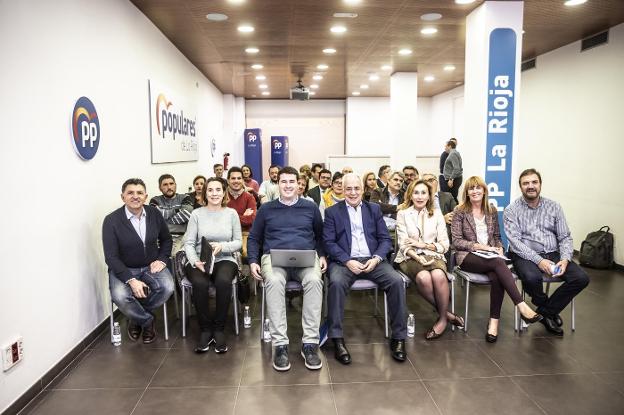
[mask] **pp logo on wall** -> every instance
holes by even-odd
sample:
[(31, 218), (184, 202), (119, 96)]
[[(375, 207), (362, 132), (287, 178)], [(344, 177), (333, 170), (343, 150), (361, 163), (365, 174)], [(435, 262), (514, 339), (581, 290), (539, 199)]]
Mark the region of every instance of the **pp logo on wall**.
[(94, 105), (90, 99), (83, 96), (77, 100), (72, 113), (71, 128), (72, 126), (72, 143), (78, 155), (84, 160), (89, 160), (93, 158), (97, 152), (100, 140), (100, 128), (98, 115)]

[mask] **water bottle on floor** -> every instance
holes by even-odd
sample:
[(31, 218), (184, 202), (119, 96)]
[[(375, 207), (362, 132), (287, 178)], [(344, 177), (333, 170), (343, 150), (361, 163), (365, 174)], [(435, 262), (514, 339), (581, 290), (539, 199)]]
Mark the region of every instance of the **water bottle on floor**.
[(243, 317), (244, 328), (250, 328), (252, 323), (251, 318), (250, 312), (250, 308), (247, 304), (244, 308), (244, 312)]
[(407, 320), (407, 333), (408, 337), (414, 337), (415, 335), (415, 319), (414, 314), (410, 313)]
[(112, 340), (113, 345), (116, 346), (120, 346), (122, 343), (122, 339), (120, 326), (118, 322), (114, 322)]
[(264, 342), (271, 342), (271, 336), (269, 324), (269, 319), (265, 319), (264, 323), (263, 324), (263, 338)]

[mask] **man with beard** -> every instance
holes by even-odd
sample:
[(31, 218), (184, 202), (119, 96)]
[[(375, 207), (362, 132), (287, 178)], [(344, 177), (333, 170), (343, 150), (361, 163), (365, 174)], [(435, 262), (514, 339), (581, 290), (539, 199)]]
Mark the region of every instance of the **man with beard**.
[(150, 200), (149, 204), (157, 208), (163, 216), (166, 222), (173, 239), (173, 254), (181, 249), (182, 237), (185, 233), (187, 224), (193, 209), (193, 200), (186, 194), (176, 194), (177, 187), (175, 179), (171, 174), (164, 174), (159, 177), (159, 188), (162, 194), (154, 197)]
[(323, 195), (331, 186), (332, 173), (327, 169), (321, 169), (319, 173), (319, 185), (313, 188), (308, 190), (308, 196), (312, 198), (319, 207), (323, 201)]
[(247, 258), (247, 238), (256, 215), (256, 203), (254, 198), (250, 193), (245, 191), (245, 188), (241, 168), (234, 166), (229, 169), (227, 175), (228, 184), (227, 189), (229, 197), (227, 206), (237, 211), (242, 229), (242, 252), (243, 258)]
[(281, 167), (277, 165), (271, 165), (268, 170), (269, 175), (269, 179), (262, 182), (259, 189), (258, 193), (261, 199), (261, 203), (266, 203), (270, 201), (275, 200), (279, 197), (278, 182), (278, 173)]
[[(510, 253), (516, 273), (522, 281), (524, 290), (531, 296), (533, 304), (537, 306), (536, 312), (544, 316), (542, 323), (549, 332), (558, 336), (563, 336), (562, 321), (559, 314), (589, 283), (589, 277), (576, 263), (572, 262), (573, 248), (573, 241), (561, 207), (557, 202), (540, 196), (542, 180), (539, 172), (534, 169), (527, 169), (520, 174), (519, 183), (522, 195), (504, 210), (504, 225), (506, 234), (510, 243)], [(563, 282), (549, 298), (543, 291), (542, 275), (562, 278)]]

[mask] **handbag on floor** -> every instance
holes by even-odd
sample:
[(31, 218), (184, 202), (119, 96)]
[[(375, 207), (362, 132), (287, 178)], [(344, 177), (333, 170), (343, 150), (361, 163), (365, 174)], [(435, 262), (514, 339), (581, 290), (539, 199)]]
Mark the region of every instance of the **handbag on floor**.
[(609, 226), (603, 226), (597, 231), (589, 233), (581, 245), (580, 254), (580, 264), (593, 268), (602, 269), (608, 269), (612, 267), (614, 262), (613, 257), (614, 238), (610, 230)]

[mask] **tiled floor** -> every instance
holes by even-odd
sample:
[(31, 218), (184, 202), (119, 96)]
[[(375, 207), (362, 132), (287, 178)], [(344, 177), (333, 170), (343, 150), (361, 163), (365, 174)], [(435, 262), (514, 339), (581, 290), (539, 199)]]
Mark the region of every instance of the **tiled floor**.
[[(21, 413), (28, 414), (185, 414), (462, 414), (624, 414), (624, 297), (624, 275), (613, 272), (590, 271), (592, 283), (577, 299), (576, 332), (570, 331), (570, 310), (563, 312), (566, 333), (563, 338), (552, 338), (539, 323), (520, 336), (513, 331), (512, 308), (509, 299), (505, 301), (498, 344), (488, 344), (483, 340), (489, 301), (489, 287), (471, 287), (469, 333), (448, 330), (440, 340), (425, 342), (421, 336), (433, 322), (433, 311), (417, 294), (414, 287), (408, 289), (408, 308), (417, 315), (417, 336), (407, 342), (409, 361), (401, 364), (391, 360), (383, 334), (383, 320), (372, 317), (372, 297), (366, 293), (353, 293), (347, 305), (345, 325), (346, 341), (354, 360), (350, 366), (343, 366), (335, 361), (331, 347), (324, 348), (323, 369), (311, 372), (305, 368), (299, 353), (301, 331), (299, 298), (295, 299), (289, 313), (292, 369), (286, 373), (275, 372), (270, 365), (270, 345), (259, 342), (260, 320), (255, 318), (252, 329), (241, 329), (241, 336), (228, 333), (229, 351), (221, 356), (211, 352), (201, 355), (192, 352), (197, 334), (195, 319), (191, 318), (188, 338), (180, 338), (180, 322), (171, 317), (169, 342), (161, 338), (150, 346), (124, 340), (122, 347), (112, 347), (107, 330), (92, 344)], [(456, 310), (463, 314), (465, 290), (458, 286), (456, 290)], [(252, 308), (255, 316), (260, 316), (259, 301), (252, 297)]]

